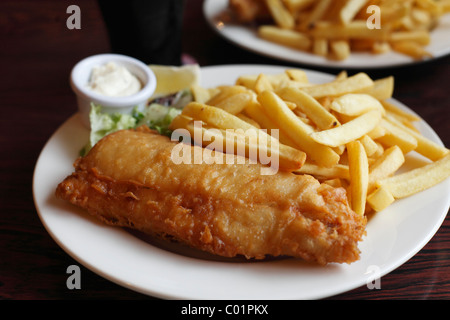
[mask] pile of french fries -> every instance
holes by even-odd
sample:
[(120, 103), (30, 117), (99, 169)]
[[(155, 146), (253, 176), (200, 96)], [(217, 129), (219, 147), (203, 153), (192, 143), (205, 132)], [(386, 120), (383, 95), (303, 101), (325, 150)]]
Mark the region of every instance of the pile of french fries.
[[(351, 52), (369, 52), (377, 54), (388, 52), (392, 50), (410, 56), (415, 59), (422, 59), (432, 56), (425, 48), (430, 42), (430, 31), (438, 24), (441, 17), (450, 11), (450, 0), (258, 0), (264, 1), (273, 20), (273, 24), (267, 24), (259, 27), (258, 34), (261, 38), (286, 46), (309, 52), (332, 59), (341, 60), (347, 59)], [(379, 28), (369, 28), (367, 23), (372, 24), (377, 12), (367, 9), (377, 5)]]
[[(398, 199), (407, 197), (437, 184), (450, 176), (450, 150), (421, 135), (413, 123), (421, 119), (389, 102), (394, 90), (394, 78), (390, 77), (373, 80), (365, 72), (349, 76), (344, 70), (331, 81), (318, 84), (310, 82), (304, 69), (291, 68), (277, 74), (240, 75), (233, 84), (209, 88), (195, 85), (191, 88), (195, 101), (188, 104), (171, 124), (170, 129), (186, 129), (194, 137), (196, 121), (201, 121), (200, 143), (204, 146), (211, 142), (210, 138), (202, 140), (209, 129), (214, 128), (224, 143), (229, 137), (224, 133), (228, 129), (240, 129), (242, 133), (237, 133), (232, 138), (234, 144), (245, 143), (244, 149), (264, 147), (247, 139), (234, 139), (250, 129), (258, 130), (279, 142), (273, 150), (280, 158), (279, 169), (297, 174), (308, 174), (332, 186), (346, 188), (350, 204), (353, 210), (361, 215), (382, 210)], [(410, 170), (405, 170), (405, 162), (410, 152), (416, 152), (424, 160), (423, 165)], [(277, 136), (272, 136), (273, 129), (277, 129)]]

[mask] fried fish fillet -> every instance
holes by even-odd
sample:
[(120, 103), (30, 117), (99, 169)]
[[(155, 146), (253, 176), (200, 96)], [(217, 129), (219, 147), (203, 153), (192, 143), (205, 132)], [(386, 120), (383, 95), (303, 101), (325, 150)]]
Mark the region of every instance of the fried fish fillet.
[[(260, 165), (254, 163), (236, 164), (174, 164), (171, 159), (171, 151), (177, 143), (152, 131), (139, 129), (118, 131), (105, 137), (84, 157), (75, 161), (75, 171), (57, 186), (56, 196), (84, 209), (107, 224), (135, 229), (154, 236), (168, 236), (192, 247), (224, 257), (244, 256), (248, 258), (262, 259), (268, 256), (291, 256), (323, 264), (332, 262), (349, 263), (359, 259), (358, 243), (365, 234), (366, 219), (356, 214), (349, 208), (345, 190), (321, 184), (311, 176), (282, 172), (272, 175), (261, 175)], [(189, 146), (193, 152), (203, 150), (197, 146)]]

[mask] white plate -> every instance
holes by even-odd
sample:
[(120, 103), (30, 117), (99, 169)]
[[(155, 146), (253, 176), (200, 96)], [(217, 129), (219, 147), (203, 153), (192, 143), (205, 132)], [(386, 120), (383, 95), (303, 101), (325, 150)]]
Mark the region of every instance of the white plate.
[[(35, 168), (33, 186), (34, 200), (42, 223), (56, 242), (77, 261), (101, 276), (127, 288), (156, 297), (175, 299), (316, 299), (335, 295), (365, 285), (373, 275), (383, 276), (402, 264), (418, 252), (433, 236), (443, 221), (449, 208), (450, 179), (424, 192), (397, 202), (384, 211), (379, 213), (368, 223), (367, 236), (360, 245), (362, 253), (360, 260), (350, 265), (332, 264), (324, 267), (308, 264), (296, 259), (282, 259), (259, 262), (249, 262), (237, 259), (216, 259), (211, 256), (164, 243), (149, 242), (124, 229), (105, 226), (73, 206), (55, 198), (54, 191), (58, 183), (73, 171), (72, 164), (88, 137), (88, 132), (80, 121), (80, 116), (76, 114), (65, 122), (53, 135), (43, 149)], [(235, 65), (201, 68), (202, 84), (208, 87), (233, 83), (238, 76), (244, 74), (281, 73), (286, 67), (276, 66), (261, 66)], [(309, 80), (317, 83), (329, 81), (333, 76), (308, 70)], [(426, 123), (421, 121), (418, 128), (428, 137), (441, 144), (440, 139)]]
[[(265, 56), (286, 61), (314, 66), (338, 68), (342, 69), (357, 68), (370, 68), (391, 67), (418, 63), (416, 61), (407, 56), (393, 52), (377, 55), (366, 53), (352, 53), (350, 57), (343, 61), (335, 61), (319, 56), (282, 46), (262, 39), (257, 36), (256, 28), (237, 24), (223, 18), (229, 16), (227, 12), (228, 0), (205, 0), (203, 7), (204, 14), (210, 26), (220, 35), (236, 45), (245, 49)], [(450, 53), (450, 14), (443, 16), (438, 27), (431, 34), (431, 43), (426, 49), (433, 54), (433, 59), (446, 55)]]

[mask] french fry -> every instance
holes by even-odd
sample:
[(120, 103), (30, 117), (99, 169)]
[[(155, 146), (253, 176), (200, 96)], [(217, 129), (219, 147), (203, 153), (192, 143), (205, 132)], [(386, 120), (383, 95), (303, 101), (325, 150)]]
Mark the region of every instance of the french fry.
[(379, 41), (383, 41), (388, 40), (389, 34), (387, 28), (375, 29), (368, 29), (365, 21), (354, 21), (346, 25), (338, 25), (328, 22), (318, 22), (311, 28), (310, 33), (313, 38), (323, 38), (331, 40), (346, 39), (369, 39)]
[(243, 75), (239, 76), (235, 83), (235, 85), (244, 87), (250, 90), (254, 91), (257, 75)]
[(301, 29), (308, 29), (312, 27), (315, 23), (321, 19), (321, 18), (326, 12), (332, 3), (332, 0), (316, 0), (317, 3), (315, 5), (310, 14), (304, 21), (302, 21), (299, 27)]
[(187, 116), (182, 114), (179, 114), (174, 118), (169, 126), (169, 129), (173, 131), (174, 131), (177, 129), (186, 129), (188, 124), (192, 121), (193, 121), (193, 118)]
[(419, 129), (417, 128), (413, 122), (407, 120), (396, 114), (390, 113), (392, 112), (387, 112), (386, 115), (386, 119), (392, 118), (403, 125), (403, 126), (407, 127), (412, 130), (418, 132), (416, 133), (420, 133)]
[[(298, 150), (281, 144), (261, 130), (254, 128), (247, 129), (233, 130), (208, 127), (201, 121), (193, 119), (184, 115), (178, 115), (171, 124), (171, 130), (179, 129), (183, 129), (187, 130), (196, 143), (205, 147), (210, 146), (214, 137), (214, 146), (217, 151), (230, 154), (234, 153), (246, 157), (257, 155), (261, 154), (260, 149), (265, 155), (277, 157), (278, 165), (277, 169), (284, 171), (289, 171), (298, 170), (302, 166), (306, 159), (306, 154)], [(258, 158), (250, 158), (254, 161), (258, 161)], [(195, 123), (201, 123), (201, 126), (196, 126)], [(230, 150), (230, 145), (234, 147)]]
[(369, 187), (368, 185), (369, 192), (373, 190), (376, 186), (376, 183), (381, 180), (393, 175), (405, 162), (405, 158), (401, 150), (398, 146), (394, 146), (384, 151), (384, 153), (369, 167)]
[(384, 40), (361, 39), (351, 39), (351, 48), (352, 52), (363, 52), (372, 51), (375, 43), (378, 42), (384, 42)]
[[(255, 90), (256, 81), (257, 81), (260, 74), (255, 74), (257, 75), (245, 75), (239, 76), (235, 83), (236, 86), (241, 86), (254, 92)], [(290, 81), (289, 75), (285, 72), (286, 73), (274, 74), (264, 74), (264, 77), (269, 81), (271, 85), (274, 89), (278, 88), (282, 84)]]
[(375, 140), (385, 135), (386, 133), (386, 129), (381, 126), (377, 126), (367, 134), (371, 139)]
[[(297, 110), (298, 108), (297, 109), (297, 104), (294, 103), (289, 101), (285, 101), (286, 105), (290, 108), (289, 109), (293, 110)], [(308, 121), (306, 122), (309, 122), (309, 119), (305, 119), (307, 118), (304, 119)], [(302, 116), (304, 115), (303, 113)]]
[(349, 93), (351, 94), (346, 94), (335, 99), (330, 105), (330, 109), (335, 111), (341, 114), (352, 116), (357, 116), (367, 112), (371, 110), (379, 110), (383, 116), (385, 112), (382, 104), (375, 98), (368, 94), (359, 94)]
[(417, 142), (417, 146), (414, 150), (418, 153), (431, 160), (436, 161), (442, 158), (448, 154), (450, 150), (442, 146), (441, 146), (427, 138), (418, 132), (405, 125), (394, 117), (390, 115), (386, 116), (386, 120), (395, 126), (404, 131), (408, 134), (415, 138)]
[(374, 154), (373, 153), (371, 157), (376, 159), (376, 158), (380, 157), (384, 153), (385, 149), (381, 143), (377, 142), (376, 141), (378, 148), (377, 150)]
[(255, 83), (254, 90), (257, 93), (259, 93), (266, 90), (273, 91), (273, 87), (270, 81), (266, 75), (264, 74), (259, 74), (257, 78)]
[(242, 120), (247, 122), (257, 128), (261, 129), (261, 126), (253, 119), (247, 116), (242, 113), (238, 113), (240, 114), (235, 115)]
[(332, 57), (333, 57), (337, 60), (343, 60), (347, 59), (350, 55), (351, 51), (349, 41), (347, 40), (332, 40), (334, 41), (330, 41), (330, 45)]
[[(215, 107), (199, 104), (191, 101), (183, 110), (183, 115), (186, 115), (210, 125), (216, 128), (225, 130), (230, 129), (249, 131), (257, 131), (260, 136), (272, 141), (278, 140), (266, 132), (235, 116)], [(283, 162), (294, 163), (299, 163), (301, 167), (306, 159), (306, 153), (293, 147), (279, 143), (279, 151), (280, 155), (283, 159)], [(280, 166), (282, 161), (280, 159)]]
[(234, 131), (211, 128), (206, 128), (202, 126), (197, 126), (195, 120), (188, 122), (185, 129), (188, 130), (196, 143), (206, 148), (213, 144), (215, 151), (219, 151), (225, 154), (234, 154), (242, 157), (246, 157), (255, 162), (261, 161), (260, 155), (264, 154), (274, 158), (279, 163), (271, 163), (271, 166), (276, 166), (275, 170), (290, 171), (299, 169), (302, 165), (305, 159), (298, 150), (292, 149), (293, 153), (287, 156), (283, 155), (276, 141), (271, 140), (267, 140), (259, 135), (260, 132), (254, 131), (257, 135), (236, 132)]
[(332, 128), (339, 125), (339, 121), (316, 100), (311, 96), (304, 91), (296, 88), (290, 87), (286, 87), (276, 92), (284, 101), (294, 102), (303, 113), (308, 117), (322, 130)]
[(430, 0), (416, 0), (417, 5), (422, 8), (427, 10), (432, 13), (436, 15), (438, 15), (442, 14), (441, 8), (437, 3), (436, 1)]
[(329, 96), (334, 97), (340, 96), (349, 93), (354, 93), (363, 92), (368, 90), (372, 88), (374, 84), (373, 80), (365, 73), (358, 73), (358, 74), (348, 77), (347, 78), (326, 83), (303, 88), (301, 89), (316, 99)]
[(403, 111), (402, 109), (388, 101), (381, 101), (382, 104), (385, 110), (398, 116), (407, 121), (415, 122), (420, 120), (421, 119), (417, 116), (408, 112)]
[(343, 155), (346, 150), (346, 149), (345, 145), (340, 145), (342, 146), (334, 147), (333, 149), (335, 152), (341, 156)]
[(305, 71), (300, 69), (289, 69), (285, 70), (286, 73), (290, 79), (296, 82), (305, 83), (309, 83), (308, 77)]
[(394, 78), (395, 77), (392, 76), (376, 80), (374, 81), (374, 85), (371, 90), (367, 92), (369, 94), (375, 98), (380, 101), (386, 100), (391, 98), (393, 94), (394, 90)]
[(329, 51), (329, 41), (325, 38), (314, 38), (312, 44), (312, 52), (317, 55), (325, 57), (328, 55)]
[(377, 182), (377, 186), (385, 188), (397, 199), (404, 198), (425, 190), (447, 179), (450, 175), (450, 153), (443, 158), (420, 167), (382, 180)]
[(200, 85), (195, 84), (191, 86), (191, 91), (193, 96), (193, 100), (200, 103), (206, 103), (212, 97), (211, 92), (211, 91), (205, 88), (200, 86)]
[(250, 93), (244, 92), (240, 93), (238, 93), (234, 95), (232, 95), (222, 100), (215, 104), (215, 107), (222, 109), (227, 112), (235, 115), (242, 112), (245, 108), (251, 101), (252, 97)]
[(450, 0), (442, 0), (437, 3), (437, 4), (440, 8), (440, 11), (444, 14), (450, 12)]
[(375, 210), (377, 212), (379, 212), (383, 210), (392, 204), (395, 200), (395, 199), (392, 195), (386, 188), (382, 187), (379, 188), (375, 190), (367, 196), (367, 202), (371, 208)]
[(347, 144), (347, 149), (349, 162), (350, 184), (350, 191), (351, 207), (356, 213), (360, 215), (364, 215), (365, 210), (366, 206), (366, 202), (369, 178), (368, 160), (363, 145), (358, 141), (352, 141)]
[(347, 71), (344, 70), (340, 72), (339, 73), (336, 77), (335, 80), (337, 81), (342, 80), (348, 78), (348, 74)]
[[(228, 129), (241, 129), (245, 131), (249, 130), (253, 130), (260, 129), (247, 122), (219, 108), (202, 104), (191, 102), (183, 109), (182, 115), (190, 117), (194, 119), (199, 120), (216, 128), (225, 130)], [(270, 135), (263, 133), (267, 136), (274, 140)], [(300, 154), (300, 158), (303, 158), (304, 156)], [(293, 149), (286, 146), (286, 149)], [(285, 146), (280, 145), (281, 149)]]
[(408, 16), (408, 15), (411, 10), (410, 6), (406, 3), (402, 3), (398, 0), (395, 4), (389, 5), (384, 4), (384, 5), (380, 7), (381, 19), (381, 20), (391, 24), (396, 24), (403, 19)]
[(183, 115), (188, 116), (194, 119), (200, 120), (217, 128), (224, 129), (236, 129), (240, 128), (245, 130), (254, 128), (250, 124), (227, 112), (226, 111), (216, 107), (198, 103), (192, 102), (185, 106), (182, 112)]
[(391, 48), (390, 44), (386, 41), (375, 41), (372, 46), (371, 51), (372, 53), (377, 54), (382, 54), (390, 52), (392, 48)]
[(292, 139), (299, 149), (305, 152), (311, 161), (326, 167), (330, 167), (338, 163), (339, 159), (339, 155), (330, 148), (314, 141), (310, 136), (310, 128), (296, 116), (289, 108), (284, 101), (273, 92), (265, 91), (258, 95), (258, 100), (265, 111), (273, 116), (273, 118), (280, 128), (286, 128), (285, 133)]
[(346, 3), (339, 13), (339, 18), (341, 23), (346, 24), (350, 23), (354, 18), (360, 10), (368, 1), (369, 0), (350, 0), (346, 2)]
[(362, 136), (359, 140), (362, 144), (363, 145), (365, 150), (368, 157), (370, 157), (374, 155), (378, 152), (379, 148), (377, 143), (371, 138), (367, 135)]
[(299, 148), (292, 139), (285, 134), (284, 130), (277, 125), (263, 110), (258, 102), (248, 105), (244, 112), (252, 119), (258, 123), (262, 129), (270, 130), (271, 133), (273, 129), (278, 130), (279, 139), (281, 143), (289, 146), (295, 148)]
[(207, 101), (206, 100), (206, 104), (214, 106), (220, 102), (221, 101), (231, 96), (239, 93), (243, 93), (247, 92), (247, 88), (243, 86), (237, 85), (229, 85), (225, 86), (221, 86), (217, 88), (218, 92), (214, 95)]
[(411, 17), (413, 21), (420, 25), (424, 27), (424, 29), (428, 29), (433, 20), (432, 15), (430, 12), (421, 8), (412, 8), (411, 11)]
[(284, 0), (284, 2), (286, 6), (290, 11), (291, 13), (295, 13), (297, 12), (305, 9), (308, 8), (315, 3), (316, 0)]
[(327, 168), (306, 162), (300, 169), (294, 171), (295, 173), (308, 174), (312, 175), (316, 177), (320, 177), (322, 179), (336, 179), (334, 178), (349, 180), (350, 178), (348, 165), (338, 164), (332, 167)]
[(430, 40), (431, 41), (429, 32), (428, 32), (424, 30), (415, 30), (411, 31), (400, 31), (391, 33), (389, 37), (389, 41), (392, 43), (393, 42), (404, 42), (402, 41), (413, 42), (419, 44), (423, 46), (430, 44)]
[(419, 44), (413, 42), (407, 41), (398, 41), (400, 42), (395, 42), (391, 44), (392, 48), (396, 51), (407, 55), (417, 60), (419, 60), (432, 57), (432, 54), (425, 49)]
[(269, 25), (265, 25), (258, 28), (258, 35), (262, 38), (267, 40), (273, 42), (286, 46), (302, 50), (308, 50), (311, 45), (311, 40), (303, 33), (288, 29), (284, 29), (277, 27)]
[(290, 12), (283, 4), (281, 0), (265, 0), (267, 7), (275, 21), (278, 26), (285, 29), (290, 29), (294, 28), (295, 24), (295, 20), (291, 13)]
[(311, 138), (318, 143), (326, 146), (337, 147), (358, 139), (367, 134), (377, 126), (383, 118), (379, 110), (372, 110), (363, 114), (348, 122), (334, 128), (326, 130), (314, 132), (310, 134)]
[(271, 84), (274, 89), (276, 89), (285, 82), (290, 80), (289, 75), (285, 72), (281, 73), (275, 74), (265, 74)]
[(382, 119), (380, 125), (386, 130), (386, 134), (376, 140), (387, 146), (392, 146), (396, 145), (400, 147), (404, 154), (405, 154), (416, 149), (418, 145), (417, 139), (407, 132), (394, 125), (385, 119)]

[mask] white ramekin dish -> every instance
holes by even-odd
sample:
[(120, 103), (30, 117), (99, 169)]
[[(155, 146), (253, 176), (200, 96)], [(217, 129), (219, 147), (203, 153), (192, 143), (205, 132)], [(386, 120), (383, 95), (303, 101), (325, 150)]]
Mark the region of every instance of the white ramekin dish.
[[(91, 108), (91, 102), (102, 106), (102, 111), (109, 113), (130, 113), (136, 106), (139, 110), (143, 110), (148, 100), (154, 92), (156, 87), (156, 78), (152, 70), (142, 62), (134, 58), (118, 54), (100, 54), (85, 58), (76, 64), (71, 71), (70, 80), (70, 84), (77, 97), (78, 108), (82, 119), (83, 124), (90, 128), (89, 115)], [(140, 80), (142, 87), (140, 91), (132, 95), (115, 97), (108, 96), (92, 91), (88, 85), (92, 70), (96, 66), (103, 65), (110, 62), (113, 62), (126, 68), (132, 74)]]

